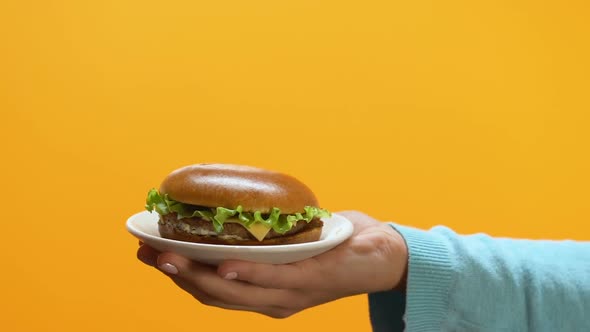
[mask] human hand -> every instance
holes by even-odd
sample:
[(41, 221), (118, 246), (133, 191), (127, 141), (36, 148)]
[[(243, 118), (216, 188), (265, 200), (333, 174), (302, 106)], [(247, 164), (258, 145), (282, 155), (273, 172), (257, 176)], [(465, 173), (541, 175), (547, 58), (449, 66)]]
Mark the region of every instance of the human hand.
[(354, 211), (338, 212), (354, 224), (354, 232), (350, 238), (335, 248), (323, 254), (296, 263), (279, 265), (264, 264), (239, 261), (226, 261), (216, 267), (201, 264), (172, 253), (160, 253), (145, 245), (141, 246), (137, 253), (139, 259), (148, 265), (157, 267), (172, 279), (176, 284), (203, 304), (227, 309), (252, 311), (275, 318), (284, 318), (311, 307), (349, 296), (393, 289), (404, 289), (408, 255), (404, 240), (393, 228), (362, 213)]

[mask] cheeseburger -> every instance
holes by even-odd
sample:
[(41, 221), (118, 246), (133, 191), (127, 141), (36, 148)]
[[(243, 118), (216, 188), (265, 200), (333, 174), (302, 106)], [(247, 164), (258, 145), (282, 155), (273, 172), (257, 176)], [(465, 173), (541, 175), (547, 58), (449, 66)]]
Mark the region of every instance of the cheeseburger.
[(197, 164), (183, 167), (172, 172), (162, 182), (159, 189), (150, 189), (146, 201), (146, 210), (159, 213), (158, 227), (161, 236), (165, 238), (189, 242), (231, 245), (280, 245), (319, 241), (323, 225), (321, 218), (330, 216), (330, 212), (319, 207), (318, 201), (312, 191), (304, 184), (291, 176), (268, 170), (248, 166), (224, 164)]

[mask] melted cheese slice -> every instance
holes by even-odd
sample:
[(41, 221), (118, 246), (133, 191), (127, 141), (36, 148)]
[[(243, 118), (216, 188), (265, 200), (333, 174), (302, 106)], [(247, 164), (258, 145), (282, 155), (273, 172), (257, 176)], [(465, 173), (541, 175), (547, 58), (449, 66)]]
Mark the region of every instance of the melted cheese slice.
[[(272, 229), (267, 227), (260, 223), (254, 223), (248, 228), (244, 226), (258, 241), (262, 241), (270, 231)], [(231, 218), (224, 221), (227, 223), (240, 223), (237, 219), (233, 218)]]
[(251, 225), (249, 229), (247, 228), (246, 228), (258, 241), (262, 241), (269, 232), (270, 232), (271, 228), (269, 228), (260, 223), (255, 223)]

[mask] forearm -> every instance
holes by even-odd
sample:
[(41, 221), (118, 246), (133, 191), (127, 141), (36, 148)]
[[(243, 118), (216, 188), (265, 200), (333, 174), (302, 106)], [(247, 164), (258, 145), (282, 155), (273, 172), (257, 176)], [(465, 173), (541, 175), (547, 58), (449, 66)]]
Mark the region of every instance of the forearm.
[[(567, 241), (538, 241), (495, 239), (485, 235), (459, 236), (447, 228), (439, 227), (426, 232), (406, 227), (394, 225), (406, 240), (409, 250), (409, 263), (404, 312), (408, 331), (450, 330), (513, 331), (571, 331), (590, 330), (590, 321), (583, 316), (590, 311), (590, 243)], [(370, 300), (374, 308), (377, 296), (371, 295)]]
[(504, 328), (514, 331), (590, 331), (590, 320), (584, 316), (590, 312), (590, 243), (567, 241), (540, 241), (501, 239), (495, 239), (485, 235), (458, 236), (447, 230), (440, 230), (449, 239), (457, 271), (450, 293), (450, 309), (458, 320), (474, 323), (483, 328)]

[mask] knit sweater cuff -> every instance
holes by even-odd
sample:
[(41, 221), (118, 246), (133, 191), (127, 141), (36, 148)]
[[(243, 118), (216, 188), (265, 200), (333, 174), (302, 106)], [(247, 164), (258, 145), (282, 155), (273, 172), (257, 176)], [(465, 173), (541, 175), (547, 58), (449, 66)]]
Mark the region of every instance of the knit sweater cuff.
[(389, 224), (402, 235), (408, 247), (409, 259), (406, 292), (405, 325), (408, 332), (418, 331), (422, 332), (433, 331), (440, 331), (448, 315), (449, 301), (449, 295), (453, 274), (453, 263), (450, 251), (450, 246), (444, 237), (436, 233), (391, 223)]

